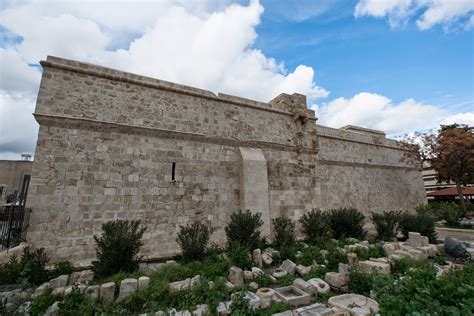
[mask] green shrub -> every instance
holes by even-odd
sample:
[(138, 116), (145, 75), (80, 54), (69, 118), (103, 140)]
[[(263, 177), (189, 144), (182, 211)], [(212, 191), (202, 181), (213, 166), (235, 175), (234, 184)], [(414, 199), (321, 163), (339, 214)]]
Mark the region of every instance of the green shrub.
[(249, 303), (249, 299), (245, 298), (245, 291), (241, 291), (234, 294), (230, 305), (231, 315), (240, 316), (249, 316), (258, 315), (258, 312), (251, 307)]
[(45, 253), (43, 248), (37, 249), (32, 252), (29, 246), (24, 248), (20, 262), (21, 275), (22, 283), (27, 283), (35, 285), (38, 285), (48, 280), (49, 278), (49, 271), (46, 270), (46, 266), (48, 259)]
[(272, 220), (273, 229), (274, 235), (275, 240), (274, 240), (276, 247), (284, 246), (288, 246), (294, 244), (295, 240), (295, 234), (294, 232), (295, 228), (295, 224), (288, 217), (280, 216)]
[(261, 239), (260, 234), (259, 228), (263, 225), (263, 220), (262, 222), (260, 213), (253, 214), (248, 209), (246, 212), (239, 211), (232, 214), (229, 222), (225, 229), (228, 245), (233, 243), (237, 243), (243, 246), (253, 249), (257, 246)]
[(69, 274), (73, 272), (71, 262), (60, 262), (55, 265), (54, 269), (48, 271), (46, 267), (48, 260), (43, 248), (33, 250), (28, 246), (23, 249), (20, 261), (16, 256), (12, 256), (6, 264), (0, 264), (0, 284), (9, 284), (18, 283), (34, 285), (38, 285), (58, 276), (64, 274)]
[(424, 236), (428, 236), (430, 243), (436, 243), (435, 221), (434, 216), (421, 213), (413, 214), (405, 213), (401, 215), (400, 228), (406, 239), (408, 236), (408, 232), (417, 232)]
[(211, 231), (207, 226), (198, 222), (196, 222), (191, 225), (184, 227), (182, 226), (176, 241), (180, 245), (182, 252), (183, 257), (185, 261), (199, 260), (203, 259), (206, 255), (207, 250), (207, 246), (209, 241)]
[(94, 236), (97, 246), (97, 260), (92, 262), (92, 269), (97, 277), (101, 278), (109, 276), (119, 272), (132, 272), (138, 269), (140, 258), (138, 255), (139, 250), (142, 245), (141, 239), (146, 228), (140, 226), (140, 221), (126, 221), (118, 220), (105, 223), (102, 226), (102, 236)]
[(57, 277), (61, 275), (68, 275), (72, 273), (73, 271), (73, 267), (71, 263), (67, 261), (63, 261), (55, 264), (54, 268), (50, 273), (50, 274), (49, 278), (52, 279)]
[(377, 291), (377, 295), (380, 306), (380, 315), (471, 315), (474, 307), (474, 264), (471, 263), (462, 269), (458, 269), (448, 272), (446, 276), (436, 280), (436, 270), (432, 267), (428, 265), (423, 266), (407, 271), (405, 277), (392, 284)]
[(255, 281), (259, 286), (260, 287), (270, 287), (273, 283), (273, 282), (269, 275), (264, 273), (260, 273), (256, 276)]
[(55, 297), (51, 294), (53, 290), (49, 289), (46, 293), (39, 296), (34, 299), (31, 303), (29, 307), (29, 313), (33, 316), (38, 316), (43, 315), (47, 308), (55, 302)]
[(318, 266), (316, 267), (311, 269), (310, 273), (309, 273), (302, 278), (307, 281), (308, 280), (314, 278), (319, 278), (324, 279), (326, 273), (330, 271), (325, 267), (323, 266)]
[(281, 246), (279, 249), (279, 254), (280, 252), (279, 258), (280, 256), (281, 261), (288, 259), (292, 261), (296, 261), (296, 254), (298, 250), (298, 247), (295, 245), (287, 245), (285, 246)]
[(0, 284), (13, 284), (19, 282), (21, 274), (21, 268), (20, 264), (16, 255), (13, 255), (9, 260), (8, 262), (4, 264), (0, 264)]
[(228, 248), (228, 257), (232, 264), (243, 269), (250, 269), (252, 266), (252, 259), (249, 248), (240, 244), (236, 242), (233, 242)]
[(339, 263), (348, 263), (348, 259), (346, 253), (344, 252), (340, 249), (336, 247), (333, 247), (328, 249), (329, 253), (328, 254), (325, 258), (327, 262), (327, 268), (331, 271), (337, 271), (339, 267)]
[(321, 249), (317, 247), (313, 246), (309, 246), (309, 247), (304, 248), (301, 250), (303, 254), (303, 255), (295, 260), (299, 264), (306, 265), (304, 266), (309, 266), (313, 264), (313, 261), (316, 261), (316, 263), (321, 264), (323, 263), (324, 259), (321, 253), (320, 252)]
[(290, 310), (292, 308), (290, 305), (280, 302), (273, 302), (271, 305), (270, 310), (270, 314), (272, 315)]
[(393, 283), (394, 280), (391, 276), (382, 274), (375, 272), (369, 273), (365, 273), (358, 270), (352, 270), (349, 275), (349, 290), (354, 293), (363, 295), (370, 296), (372, 290), (378, 290), (389, 285)]
[(364, 238), (365, 234), (363, 227), (365, 218), (363, 214), (357, 210), (353, 208), (339, 208), (331, 211), (329, 215), (329, 223), (331, 231), (333, 238), (338, 239), (346, 237), (349, 237), (361, 239)]
[(459, 223), (459, 222), (462, 216), (463, 218), (464, 213), (462, 209), (459, 205), (452, 203), (448, 203), (444, 202), (446, 203), (438, 203), (436, 207), (441, 218), (446, 221), (448, 227), (455, 227), (460, 224)]
[(382, 214), (377, 213), (373, 213), (371, 217), (372, 221), (376, 228), (378, 235), (379, 240), (389, 241), (395, 238), (399, 225), (401, 216), (401, 212), (397, 211), (391, 211), (387, 212), (383, 212)]
[(331, 232), (329, 222), (329, 218), (328, 214), (319, 210), (315, 209), (303, 215), (299, 220), (302, 226), (302, 230), (305, 235), (308, 242), (312, 244), (318, 243), (322, 240), (327, 240), (330, 236)]

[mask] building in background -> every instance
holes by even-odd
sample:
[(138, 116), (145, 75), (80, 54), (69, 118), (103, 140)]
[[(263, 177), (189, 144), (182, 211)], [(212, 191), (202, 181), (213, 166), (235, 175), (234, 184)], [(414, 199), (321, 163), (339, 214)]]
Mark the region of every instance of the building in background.
[[(456, 186), (454, 182), (438, 182), (437, 178), (438, 174), (431, 166), (429, 163), (425, 162), (423, 166), (422, 174), (424, 183), (425, 191), (427, 195), (428, 202), (436, 200), (451, 201), (457, 200), (458, 196)], [(474, 194), (474, 185), (470, 183), (463, 187), (463, 193), (467, 199), (472, 199)]]
[(31, 161), (31, 154), (21, 154), (21, 160), (0, 160), (0, 204), (5, 201), (7, 196), (14, 193), (15, 191), (19, 191), (23, 177), (26, 175), (30, 175), (32, 167), (33, 161)]

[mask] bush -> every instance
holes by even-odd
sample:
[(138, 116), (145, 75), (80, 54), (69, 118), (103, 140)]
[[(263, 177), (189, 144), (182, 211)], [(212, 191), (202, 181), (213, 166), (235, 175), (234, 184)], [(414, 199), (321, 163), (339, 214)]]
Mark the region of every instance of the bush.
[(402, 214), (400, 222), (400, 228), (405, 238), (408, 238), (408, 232), (417, 232), (424, 236), (428, 236), (430, 243), (436, 243), (435, 221), (434, 216), (420, 213), (414, 214), (404, 213), (406, 214)]
[(444, 202), (446, 203), (439, 203), (436, 205), (437, 211), (441, 218), (447, 222), (447, 226), (451, 227), (455, 227), (460, 224), (459, 223), (461, 217), (463, 217), (464, 213), (462, 209), (459, 205), (452, 203), (448, 203)]
[(57, 277), (61, 275), (68, 275), (72, 273), (73, 271), (73, 267), (71, 263), (67, 261), (64, 261), (56, 263), (54, 268), (50, 273), (50, 274), (49, 278), (52, 279)]
[(381, 290), (380, 289), (389, 285), (394, 281), (392, 277), (388, 275), (384, 275), (376, 272), (369, 273), (365, 273), (358, 270), (351, 270), (349, 277), (349, 290), (354, 293), (364, 295), (369, 297), (371, 293), (370, 292), (375, 289)]
[(50, 288), (46, 293), (39, 296), (34, 299), (31, 303), (29, 307), (29, 313), (32, 315), (43, 315), (48, 308), (48, 307), (54, 303), (56, 299), (55, 298), (52, 294), (51, 295), (52, 291)]
[(142, 245), (141, 239), (147, 227), (140, 227), (140, 221), (126, 221), (118, 220), (105, 223), (102, 226), (103, 233), (101, 237), (94, 236), (97, 246), (97, 260), (92, 262), (92, 269), (97, 277), (106, 277), (119, 272), (132, 272), (138, 269), (140, 258), (138, 255), (139, 250)]
[(378, 235), (378, 239), (386, 241), (389, 241), (395, 238), (399, 227), (401, 212), (392, 211), (388, 212), (383, 212), (382, 214), (376, 213), (372, 214), (371, 218), (376, 228)]
[(289, 246), (295, 243), (295, 236), (294, 232), (295, 228), (295, 224), (288, 218), (283, 216), (280, 216), (272, 220), (273, 229), (275, 241), (275, 245), (278, 247), (285, 246)]
[(0, 264), (0, 284), (7, 284), (20, 283), (25, 284), (38, 285), (47, 281), (60, 275), (72, 273), (73, 270), (70, 262), (60, 262), (55, 265), (54, 269), (48, 271), (46, 267), (48, 260), (43, 248), (37, 249), (33, 251), (28, 245), (23, 250), (20, 260), (15, 256), (12, 256), (6, 264)]
[(250, 269), (252, 266), (252, 258), (250, 253), (250, 249), (247, 247), (243, 246), (236, 242), (233, 242), (228, 248), (228, 254), (230, 262), (241, 269)]
[(391, 285), (377, 291), (377, 295), (380, 306), (380, 314), (383, 315), (455, 315), (471, 315), (474, 305), (474, 264), (472, 263), (463, 268), (450, 271), (442, 278), (436, 280), (436, 270), (429, 265), (415, 269), (409, 270), (406, 274), (405, 278), (399, 280)]
[(331, 211), (329, 217), (329, 222), (333, 238), (337, 239), (350, 237), (355, 238), (362, 239), (365, 235), (363, 228), (365, 216), (357, 210), (353, 208), (339, 208)]
[(239, 211), (232, 214), (229, 222), (225, 229), (228, 245), (235, 243), (237, 243), (242, 246), (254, 249), (259, 243), (261, 241), (259, 228), (263, 225), (263, 220), (262, 222), (260, 213), (253, 214), (248, 209), (246, 212)]
[(320, 243), (321, 239), (326, 239), (330, 238), (330, 232), (329, 218), (328, 214), (319, 210), (314, 209), (308, 213), (304, 214), (299, 220), (302, 226), (303, 233), (305, 234), (308, 242), (312, 244)]
[(249, 299), (245, 298), (245, 291), (241, 291), (234, 294), (230, 305), (231, 315), (240, 316), (249, 316), (258, 315), (258, 311), (254, 310), (250, 305), (249, 303)]
[(198, 222), (196, 222), (191, 225), (184, 227), (182, 226), (177, 238), (177, 242), (180, 246), (182, 251), (183, 259), (186, 261), (199, 260), (203, 259), (206, 255), (207, 249), (207, 245), (209, 241), (211, 231), (207, 226)]

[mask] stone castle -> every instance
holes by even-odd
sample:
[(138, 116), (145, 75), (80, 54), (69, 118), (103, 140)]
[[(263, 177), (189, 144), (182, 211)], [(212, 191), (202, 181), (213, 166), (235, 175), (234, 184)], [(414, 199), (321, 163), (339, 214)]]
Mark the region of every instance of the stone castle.
[(49, 56), (46, 61), (41, 62), (43, 73), (34, 115), (40, 126), (28, 203), (32, 210), (27, 241), (35, 247), (44, 247), (53, 260), (70, 260), (75, 263), (88, 262), (95, 257), (94, 234), (100, 233), (101, 223), (116, 219), (138, 219), (147, 226), (141, 255), (148, 259), (167, 257), (179, 252), (175, 239), (181, 225), (201, 221), (216, 229), (211, 239), (221, 243), (225, 241), (224, 227), (233, 211), (244, 209), (262, 213), (264, 233), (269, 236), (271, 219), (283, 214), (296, 221), (303, 214), (315, 208), (326, 210), (339, 207), (355, 207), (369, 215), (373, 211), (411, 209), (425, 200), (421, 173), (400, 159), (404, 153), (397, 142), (386, 138), (383, 132), (352, 126), (335, 129), (317, 125), (314, 111), (307, 109), (305, 96), (298, 94), (281, 94), (268, 103), (264, 103), (176, 84), (89, 64)]

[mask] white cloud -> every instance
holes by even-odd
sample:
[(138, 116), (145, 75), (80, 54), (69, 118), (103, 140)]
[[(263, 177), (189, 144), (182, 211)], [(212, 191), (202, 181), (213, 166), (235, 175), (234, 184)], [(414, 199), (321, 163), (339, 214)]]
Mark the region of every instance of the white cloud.
[(372, 93), (363, 92), (356, 95), (349, 99), (343, 98), (338, 98), (318, 107), (319, 123), (337, 128), (346, 125), (355, 125), (384, 131), (388, 134), (400, 134), (407, 133), (414, 130), (422, 130), (432, 128), (436, 128), (440, 121), (446, 117), (446, 111), (432, 105), (419, 103), (412, 99), (408, 99), (398, 104), (394, 104), (390, 99), (384, 96)]
[(30, 96), (26, 96), (22, 94), (11, 94), (0, 90), (0, 156), (6, 159), (20, 159), (20, 153), (32, 153), (36, 142), (36, 138), (38, 130), (38, 125), (31, 114), (34, 112), (35, 99)]
[(0, 90), (9, 91), (15, 93), (30, 93), (35, 92), (41, 76), (39, 71), (32, 67), (28, 66), (28, 64), (16, 50), (0, 48)]
[(472, 24), (472, 13), (474, 9), (474, 1), (470, 0), (386, 0), (382, 1), (378, 0), (360, 0), (356, 6), (354, 13), (355, 17), (370, 16), (381, 18), (387, 17), (391, 26), (394, 27), (406, 22), (412, 18), (417, 18), (416, 24), (420, 30), (426, 30), (431, 28), (436, 25), (441, 24), (448, 30), (456, 24), (463, 25), (464, 29), (469, 29)]
[[(35, 124), (30, 110), (17, 106), (22, 95), (27, 103), (34, 99), (39, 83), (38, 72), (27, 64), (35, 64), (51, 55), (99, 64), (140, 74), (220, 92), (232, 94), (267, 102), (281, 92), (306, 94), (312, 100), (327, 96), (329, 92), (315, 84), (315, 72), (311, 67), (300, 65), (288, 72), (283, 63), (265, 55), (253, 46), (257, 37), (256, 28), (264, 9), (256, 0), (245, 6), (215, 0), (191, 2), (184, 1), (144, 1), (143, 5), (111, 2), (76, 1), (52, 2), (9, 2), (0, 13), (0, 23), (11, 32), (22, 38), (21, 42), (11, 44), (0, 51), (2, 70), (3, 108), (16, 106), (18, 111), (24, 111), (32, 124)], [(123, 34), (135, 34), (122, 49), (110, 50), (109, 46)], [(9, 128), (4, 138), (12, 139), (20, 132), (21, 126), (17, 125)], [(16, 120), (14, 111), (5, 111), (2, 115), (7, 121)], [(35, 139), (36, 133), (27, 129), (29, 139)], [(9, 142), (4, 139), (1, 146)]]
[(444, 119), (441, 123), (442, 125), (463, 124), (474, 127), (474, 112), (469, 112), (465, 113), (460, 113), (448, 116), (448, 117)]

